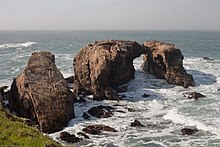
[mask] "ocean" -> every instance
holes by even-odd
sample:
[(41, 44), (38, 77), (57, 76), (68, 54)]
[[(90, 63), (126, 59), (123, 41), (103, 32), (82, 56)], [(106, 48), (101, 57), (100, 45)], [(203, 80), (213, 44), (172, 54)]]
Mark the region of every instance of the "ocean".
[[(134, 60), (134, 65), (136, 70), (134, 79), (125, 84), (128, 88), (126, 92), (121, 94), (127, 96), (119, 102), (120, 105), (116, 106), (119, 110), (127, 112), (125, 113), (115, 112), (114, 116), (110, 118), (84, 120), (81, 115), (93, 106), (102, 105), (111, 105), (119, 104), (115, 101), (93, 101), (88, 98), (86, 103), (79, 103), (75, 104), (75, 108), (76, 118), (71, 120), (68, 125), (62, 130), (74, 134), (82, 130), (83, 127), (90, 124), (103, 124), (114, 128), (119, 132), (105, 132), (100, 135), (89, 135), (90, 138), (74, 145), (81, 146), (100, 146), (113, 147), (117, 146), (124, 147), (139, 147), (143, 146), (156, 147), (191, 147), (206, 146), (213, 147), (220, 146), (220, 64), (220, 32), (200, 31), (0, 31), (0, 86), (10, 86), (14, 78), (21, 73), (24, 68), (31, 53), (43, 50), (52, 52), (56, 58), (56, 64), (65, 77), (73, 75), (73, 58), (80, 49), (87, 44), (95, 42), (97, 40), (115, 39), (130, 40), (134, 40), (142, 44), (147, 40), (152, 40), (163, 41), (174, 44), (181, 49), (184, 59), (184, 66), (188, 73), (192, 74), (197, 85), (196, 87), (184, 88), (177, 86), (167, 84), (165, 80), (157, 79), (153, 76), (142, 71), (140, 66), (143, 62), (141, 57)], [(193, 100), (183, 96), (185, 92), (197, 91), (207, 96), (198, 100)], [(181, 129), (189, 126), (193, 126), (197, 127), (199, 131), (193, 135), (182, 135)], [(143, 128), (134, 128), (129, 126), (135, 119), (139, 120), (143, 125), (148, 126)], [(65, 145), (70, 145), (59, 139), (60, 131), (49, 135), (53, 139)], [(136, 112), (128, 112), (125, 107), (133, 108)], [(203, 60), (203, 57), (209, 57), (215, 60)], [(151, 95), (146, 98), (141, 97), (145, 93)]]

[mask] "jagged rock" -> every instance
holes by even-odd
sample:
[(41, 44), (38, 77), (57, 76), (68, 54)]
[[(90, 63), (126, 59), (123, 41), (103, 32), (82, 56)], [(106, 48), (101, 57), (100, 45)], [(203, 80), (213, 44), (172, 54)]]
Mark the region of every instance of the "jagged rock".
[(144, 127), (146, 126), (142, 125), (140, 121), (136, 120), (130, 124), (132, 125), (130, 126), (135, 127)]
[(144, 55), (144, 62), (142, 65), (143, 70), (151, 73), (157, 77), (157, 78), (166, 79), (167, 82), (171, 84), (182, 86), (185, 88), (196, 85), (192, 76), (186, 72), (183, 66), (183, 58), (184, 58), (179, 48), (178, 50), (175, 45), (162, 42), (152, 41), (148, 41), (144, 43), (144, 47), (146, 48), (148, 54)]
[(108, 126), (102, 125), (90, 125), (86, 127), (81, 130), (85, 132), (86, 132), (86, 133), (94, 135), (98, 135), (101, 134), (102, 131), (117, 132), (115, 129)]
[(186, 127), (182, 129), (181, 130), (182, 134), (185, 135), (192, 135), (196, 133), (197, 131), (198, 133), (198, 129), (195, 127)]
[(89, 114), (94, 117), (101, 118), (106, 118), (110, 117), (114, 115), (112, 111), (111, 110), (115, 108), (108, 106), (104, 106), (100, 105), (100, 106), (93, 107), (89, 110), (88, 111)]
[(114, 88), (125, 83), (134, 78), (134, 74), (135, 70), (133, 64), (133, 60), (137, 57), (146, 52), (141, 45), (134, 41), (110, 40), (104, 41), (98, 41), (93, 44), (89, 44), (80, 50), (80, 52), (75, 56), (73, 66), (74, 64), (74, 71), (75, 75), (74, 82), (74, 93), (79, 94), (83, 92), (85, 93), (89, 93), (93, 94), (93, 98), (96, 100), (101, 100), (105, 99), (114, 100), (118, 100), (118, 94)]
[(82, 138), (77, 137), (73, 134), (71, 135), (70, 133), (66, 132), (61, 132), (60, 135), (60, 139), (69, 143), (74, 143), (82, 141)]
[(25, 68), (21, 74), (14, 80), (11, 86), (10, 96), (9, 100), (10, 110), (16, 112), (20, 116), (30, 119), (39, 125), (40, 130), (46, 133), (50, 133), (55, 132), (61, 130), (68, 121), (74, 117), (74, 113), (73, 102), (74, 96), (72, 92), (67, 88), (67, 83), (63, 76), (57, 68), (55, 64), (55, 56), (49, 52), (36, 52), (31, 55)]
[(82, 132), (78, 132), (77, 135), (82, 136), (86, 139), (90, 139), (89, 136)]
[(204, 97), (206, 96), (202, 94), (197, 92), (193, 92), (189, 94), (188, 97), (190, 99), (195, 99), (198, 100), (196, 99)]

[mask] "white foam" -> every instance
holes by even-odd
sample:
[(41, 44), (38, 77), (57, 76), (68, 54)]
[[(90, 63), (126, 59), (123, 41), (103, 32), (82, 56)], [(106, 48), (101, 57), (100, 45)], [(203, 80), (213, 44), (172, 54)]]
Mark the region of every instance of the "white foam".
[(12, 43), (0, 44), (0, 48), (4, 49), (11, 48), (27, 47), (29, 47), (37, 43), (35, 42), (25, 42), (23, 43)]
[(178, 110), (176, 108), (172, 108), (174, 109), (169, 110), (167, 114), (164, 116), (163, 117), (164, 119), (173, 121), (174, 123), (178, 124), (182, 124), (186, 126), (195, 126), (200, 130), (208, 131), (215, 134), (219, 136), (220, 134), (220, 130), (217, 128), (210, 126), (207, 125), (199, 121), (194, 119), (190, 116), (186, 116), (184, 115), (178, 114)]

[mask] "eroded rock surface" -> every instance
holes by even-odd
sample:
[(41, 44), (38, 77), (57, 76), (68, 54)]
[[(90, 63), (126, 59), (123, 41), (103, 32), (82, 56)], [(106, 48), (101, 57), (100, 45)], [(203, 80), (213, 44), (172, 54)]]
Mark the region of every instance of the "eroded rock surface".
[(89, 134), (95, 135), (99, 135), (103, 132), (101, 131), (116, 132), (117, 132), (115, 129), (105, 125), (97, 124), (95, 125), (90, 125), (82, 129), (82, 131), (83, 131)]
[(144, 62), (142, 65), (143, 70), (151, 73), (157, 77), (158, 78), (166, 79), (168, 83), (185, 87), (186, 88), (190, 86), (194, 86), (196, 85), (192, 76), (186, 72), (183, 66), (183, 58), (184, 58), (180, 50), (175, 45), (162, 42), (152, 41), (148, 41), (144, 43), (144, 45), (148, 53), (144, 55)]
[(50, 133), (55, 132), (61, 130), (68, 121), (74, 117), (74, 113), (73, 102), (74, 96), (72, 92), (67, 88), (67, 83), (63, 76), (57, 68), (55, 64), (55, 59), (54, 55), (49, 52), (36, 52), (31, 55), (25, 68), (21, 74), (13, 81), (10, 92), (11, 94), (9, 101), (10, 109), (11, 111), (15, 111), (19, 116), (25, 117), (30, 119), (39, 125), (40, 130), (46, 133)]
[(93, 44), (89, 44), (80, 50), (80, 52), (75, 56), (74, 61), (74, 71), (75, 75), (74, 84), (74, 94), (93, 94), (93, 98), (96, 100), (110, 99), (111, 100), (118, 100), (118, 94), (114, 88), (129, 81), (129, 80), (134, 78), (134, 74), (135, 70), (133, 64), (133, 60), (137, 57), (146, 52), (145, 51), (142, 46), (136, 42), (132, 41), (112, 40), (108, 40), (104, 41), (98, 41)]

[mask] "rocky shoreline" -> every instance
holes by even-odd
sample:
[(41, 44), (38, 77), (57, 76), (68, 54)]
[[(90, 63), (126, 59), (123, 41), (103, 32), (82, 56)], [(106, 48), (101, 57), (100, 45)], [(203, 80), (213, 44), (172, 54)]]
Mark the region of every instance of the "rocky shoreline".
[[(44, 51), (40, 52), (34, 52), (29, 59), (25, 68), (14, 80), (9, 91), (5, 92), (6, 87), (1, 87), (0, 104), (2, 104), (4, 100), (9, 100), (9, 105), (7, 106), (11, 112), (16, 112), (17, 116), (26, 118), (43, 133), (51, 133), (61, 131), (68, 122), (75, 117), (74, 112), (74, 103), (79, 102), (86, 103), (86, 100), (82, 98), (87, 95), (93, 95), (93, 100), (114, 100), (119, 101), (124, 98), (119, 96), (118, 92), (126, 91), (126, 88), (119, 88), (122, 84), (126, 83), (135, 77), (135, 70), (133, 64), (133, 60), (139, 56), (144, 55), (143, 60), (142, 69), (160, 79), (165, 79), (167, 83), (177, 85), (186, 88), (190, 86), (197, 86), (192, 76), (186, 72), (183, 66), (183, 56), (180, 50), (175, 45), (163, 42), (151, 41), (147, 41), (142, 45), (134, 41), (114, 40), (105, 40), (103, 41), (97, 41), (93, 44), (89, 44), (80, 50), (73, 60), (74, 75), (65, 79), (62, 74), (55, 65), (55, 57), (52, 53)], [(89, 137), (86, 133), (91, 134), (100, 134), (104, 131), (118, 132), (115, 129), (103, 124), (89, 125), (76, 134), (77, 136), (63, 132), (59, 135), (61, 139), (70, 143), (78, 142)], [(126, 113), (126, 112), (117, 109), (113, 106), (105, 106), (101, 105), (92, 108), (86, 112), (84, 112), (82, 117), (85, 119), (90, 119), (91, 117), (104, 118), (113, 116), (115, 112)], [(204, 95), (195, 92), (188, 95), (188, 98), (198, 99), (200, 97), (204, 97)], [(130, 123), (132, 127), (146, 127), (136, 120)], [(183, 129), (185, 134), (189, 134), (190, 130)], [(127, 108), (130, 113), (136, 110)], [(147, 97), (148, 95), (144, 93), (142, 97)], [(73, 87), (68, 87), (71, 83)], [(192, 130), (192, 134), (196, 132)], [(83, 139), (79, 137), (83, 135)]]

